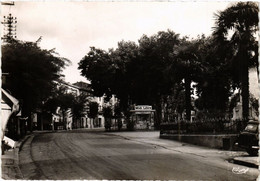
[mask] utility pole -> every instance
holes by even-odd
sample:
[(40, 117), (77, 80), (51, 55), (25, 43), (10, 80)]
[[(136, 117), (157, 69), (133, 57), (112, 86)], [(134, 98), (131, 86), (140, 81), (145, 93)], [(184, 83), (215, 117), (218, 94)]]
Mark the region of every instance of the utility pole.
[[(11, 12), (8, 16), (4, 16), (3, 18), (4, 20), (5, 21), (1, 22), (4, 26), (4, 28), (3, 28), (5, 33), (3, 37), (0, 39), (3, 39), (4, 42), (7, 42), (15, 38), (16, 38), (16, 28), (17, 18), (12, 16)], [(14, 1), (10, 2), (1, 2), (1, 6), (2, 5), (14, 6)]]
[(5, 34), (2, 39), (5, 41), (3, 42), (7, 42), (11, 40), (16, 38), (16, 28), (17, 18), (12, 16), (11, 12), (8, 16), (4, 16), (4, 21), (1, 23), (4, 24), (4, 30)]

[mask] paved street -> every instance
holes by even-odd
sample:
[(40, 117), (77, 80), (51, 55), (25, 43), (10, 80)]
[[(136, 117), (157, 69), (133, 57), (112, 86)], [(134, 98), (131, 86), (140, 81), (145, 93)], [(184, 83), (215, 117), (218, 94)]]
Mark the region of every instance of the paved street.
[(109, 133), (97, 131), (81, 130), (75, 130), (52, 133), (46, 133), (38, 134), (29, 138), (24, 144), (20, 153), (20, 169), (25, 179), (117, 179), (153, 179), (208, 180), (232, 180), (236, 181), (241, 180), (256, 180), (258, 173), (257, 169), (229, 163), (227, 160), (233, 157), (245, 154), (244, 152), (235, 152), (218, 150), (205, 148), (168, 140), (159, 139), (159, 132), (133, 132)]

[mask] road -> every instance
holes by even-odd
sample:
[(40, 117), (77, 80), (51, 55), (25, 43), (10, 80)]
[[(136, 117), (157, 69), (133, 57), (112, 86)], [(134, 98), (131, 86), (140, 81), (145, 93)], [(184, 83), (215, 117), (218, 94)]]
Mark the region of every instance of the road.
[(24, 179), (51, 180), (71, 179), (75, 180), (82, 179), (102, 179), (121, 180), (125, 179), (138, 180), (163, 179), (186, 180), (233, 180), (235, 181), (256, 180), (258, 173), (257, 169), (236, 165), (228, 162), (227, 159), (242, 153), (238, 152), (223, 151), (190, 145), (174, 141), (159, 139), (159, 132), (133, 132), (109, 133), (97, 131), (80, 130), (74, 131), (65, 131), (61, 132), (36, 134), (28, 139), (24, 144), (19, 155), (19, 166), (24, 177)]

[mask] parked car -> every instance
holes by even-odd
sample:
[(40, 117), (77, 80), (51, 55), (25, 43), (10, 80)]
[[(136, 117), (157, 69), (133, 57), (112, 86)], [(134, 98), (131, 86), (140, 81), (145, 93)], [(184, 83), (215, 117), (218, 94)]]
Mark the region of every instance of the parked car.
[(249, 155), (250, 155), (254, 156), (258, 154), (259, 146), (259, 137), (258, 128), (259, 122), (257, 121), (250, 120), (247, 124), (247, 125), (243, 131), (239, 134), (238, 139), (236, 145), (238, 145), (240, 147), (245, 149)]

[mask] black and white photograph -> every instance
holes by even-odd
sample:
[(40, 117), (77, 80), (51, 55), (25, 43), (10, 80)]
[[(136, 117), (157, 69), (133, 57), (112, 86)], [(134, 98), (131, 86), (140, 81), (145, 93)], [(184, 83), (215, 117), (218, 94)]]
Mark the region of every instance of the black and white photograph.
[(259, 99), (260, 95), (259, 62), (259, 3), (255, 1), (118, 1), (2, 1), (1, 6), (1, 139), (1, 179), (6, 180), (205, 180), (228, 181), (253, 181), (259, 178)]

